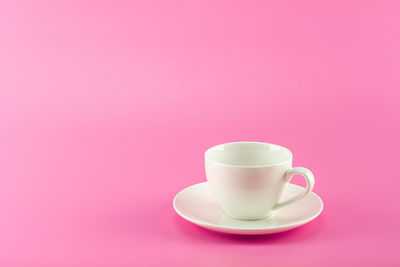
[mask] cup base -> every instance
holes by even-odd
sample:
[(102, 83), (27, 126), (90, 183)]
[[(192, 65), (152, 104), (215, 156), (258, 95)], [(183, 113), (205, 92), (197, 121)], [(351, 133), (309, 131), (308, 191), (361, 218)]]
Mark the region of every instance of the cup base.
[(235, 217), (231, 216), (225, 212), (224, 213), (226, 216), (232, 219), (240, 221), (254, 221), (263, 220), (267, 219), (272, 216), (272, 211), (270, 212), (266, 215), (263, 217), (258, 218), (246, 217)]

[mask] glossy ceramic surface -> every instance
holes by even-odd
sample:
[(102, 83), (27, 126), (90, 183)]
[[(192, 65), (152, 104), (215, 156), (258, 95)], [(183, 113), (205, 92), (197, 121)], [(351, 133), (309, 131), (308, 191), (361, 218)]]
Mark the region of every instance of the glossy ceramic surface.
[[(203, 182), (186, 188), (177, 194), (174, 199), (173, 203), (175, 211), (184, 219), (201, 227), (220, 232), (236, 234), (256, 235), (261, 234), (270, 234), (289, 230), (305, 224), (316, 218), (321, 212), (323, 208), (323, 202), (315, 193), (311, 193), (304, 198), (294, 203), (273, 212), (271, 216), (267, 218), (259, 220), (247, 221), (235, 220), (225, 215), (213, 196), (210, 191), (208, 182)], [(282, 197), (283, 200), (289, 199), (303, 191), (305, 188), (292, 184), (288, 184), (287, 188)]]
[[(259, 142), (232, 142), (215, 146), (207, 150), (205, 154), (205, 168), (207, 180), (209, 183), (211, 192), (220, 206), (229, 217), (241, 220), (258, 220), (270, 216), (272, 211), (293, 203), (303, 198), (312, 191), (314, 184), (314, 177), (311, 171), (305, 168), (297, 167), (292, 169), (292, 154), (287, 148), (277, 145)], [(285, 201), (280, 200), (288, 183), (295, 174), (302, 175), (305, 179), (307, 184), (306, 188), (297, 195)]]

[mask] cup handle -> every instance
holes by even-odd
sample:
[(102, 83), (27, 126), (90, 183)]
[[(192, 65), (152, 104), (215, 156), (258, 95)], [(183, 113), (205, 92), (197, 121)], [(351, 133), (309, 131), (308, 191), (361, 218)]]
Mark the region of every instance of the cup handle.
[(307, 185), (304, 191), (296, 196), (293, 197), (287, 200), (282, 202), (278, 202), (273, 208), (273, 210), (275, 210), (281, 208), (297, 201), (303, 198), (310, 193), (311, 193), (315, 183), (314, 178), (314, 176), (311, 171), (305, 168), (301, 167), (290, 168), (286, 173), (284, 177), (285, 181), (289, 183), (293, 176), (297, 174), (302, 175), (305, 179), (307, 183)]

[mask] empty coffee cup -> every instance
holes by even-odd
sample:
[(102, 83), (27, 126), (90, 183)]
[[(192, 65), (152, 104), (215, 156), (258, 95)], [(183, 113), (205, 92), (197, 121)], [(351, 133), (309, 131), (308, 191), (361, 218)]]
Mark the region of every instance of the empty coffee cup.
[[(220, 206), (228, 217), (240, 220), (255, 220), (262, 219), (271, 215), (272, 211), (283, 207), (303, 198), (312, 191), (314, 184), (314, 177), (311, 171), (305, 168), (299, 167), (292, 168), (292, 154), (290, 150), (281, 146), (272, 144), (257, 142), (234, 142), (215, 146), (209, 149), (205, 153), (205, 167), (207, 179), (212, 193)], [(287, 184), (295, 174), (302, 175), (305, 179), (307, 184), (304, 191), (298, 195), (286, 201), (279, 202)]]

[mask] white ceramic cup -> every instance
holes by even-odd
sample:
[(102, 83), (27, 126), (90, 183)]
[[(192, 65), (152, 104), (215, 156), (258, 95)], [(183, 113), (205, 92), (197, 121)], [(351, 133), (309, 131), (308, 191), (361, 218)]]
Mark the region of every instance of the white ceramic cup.
[[(226, 215), (232, 218), (240, 220), (255, 220), (264, 218), (270, 216), (272, 211), (278, 209), (301, 199), (311, 192), (314, 186), (314, 177), (311, 171), (305, 168), (300, 167), (292, 168), (292, 155), (291, 151), (284, 147), (272, 144), (257, 142), (234, 142), (215, 146), (209, 149), (205, 153), (205, 167), (207, 179), (212, 193)], [(301, 175), (305, 178), (307, 185), (304, 191), (298, 195), (286, 201), (279, 202), (287, 184), (295, 174)]]

